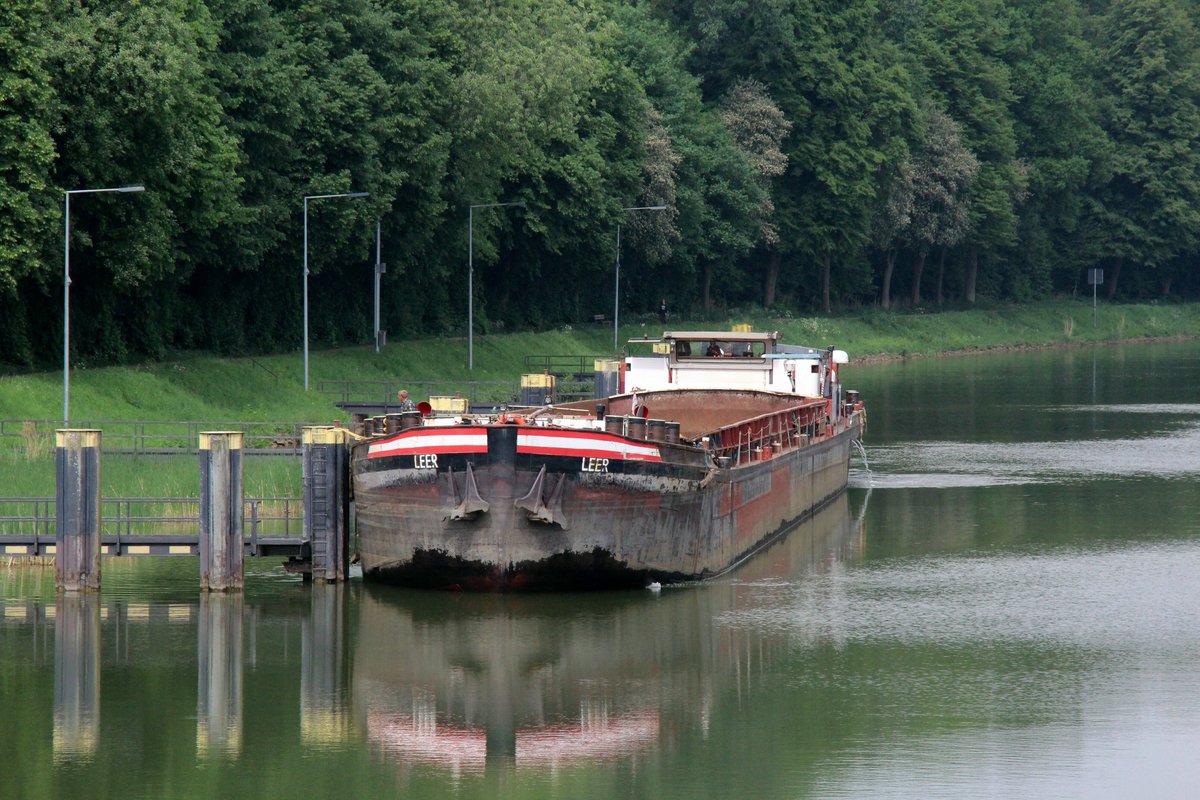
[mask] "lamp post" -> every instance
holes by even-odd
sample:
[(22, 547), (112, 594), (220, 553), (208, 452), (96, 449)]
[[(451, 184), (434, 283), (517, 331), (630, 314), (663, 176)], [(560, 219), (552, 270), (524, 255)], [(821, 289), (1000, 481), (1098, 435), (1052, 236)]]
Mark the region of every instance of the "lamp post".
[(486, 208), (516, 206), (525, 207), (524, 201), (515, 201), (511, 202), (469, 205), (468, 254), (468, 370), (473, 370), (473, 211), (478, 208)]
[(376, 248), (376, 257), (374, 269), (374, 328), (375, 352), (379, 354), (381, 345), (381, 334), (380, 325), (381, 321), (380, 304), (381, 291), (380, 287), (381, 275), (386, 271), (386, 266), (381, 259), (381, 222), (377, 219), (375, 240)]
[(303, 201), (304, 216), (303, 231), (303, 314), (304, 336), (304, 389), (307, 393), (309, 383), (308, 288), (308, 278), (309, 274), (308, 261), (308, 228), (307, 215), (309, 200), (340, 198), (358, 199), (369, 196), (367, 192), (349, 193), (329, 194), (304, 196)]
[[(620, 264), (621, 247), (620, 242), (621, 223), (618, 221), (617, 228), (614, 303), (613, 333), (614, 339), (614, 353), (618, 353), (619, 294)], [(632, 207), (623, 208), (621, 212), (640, 211), (661, 211), (666, 209), (666, 205), (658, 205), (654, 206)]]
[(64, 204), (64, 298), (63, 359), (63, 420), (64, 426), (68, 424), (69, 416), (69, 371), (70, 331), (69, 316), (70, 271), (69, 252), (70, 222), (70, 200), (72, 195), (79, 194), (108, 193), (116, 192), (121, 193), (144, 192), (144, 185), (132, 185), (120, 187), (107, 188), (66, 190)]

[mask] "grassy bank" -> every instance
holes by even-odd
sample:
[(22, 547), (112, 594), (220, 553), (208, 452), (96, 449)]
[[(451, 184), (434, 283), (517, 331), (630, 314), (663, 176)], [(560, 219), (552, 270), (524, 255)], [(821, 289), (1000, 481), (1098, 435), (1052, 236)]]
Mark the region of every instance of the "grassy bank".
[[(371, 346), (311, 352), (309, 393), (303, 390), (303, 362), (300, 352), (258, 358), (226, 359), (191, 353), (162, 363), (95, 369), (80, 365), (71, 370), (71, 423), (76, 426), (123, 420), (186, 420), (219, 422), (330, 422), (345, 415), (333, 403), (339, 398), (316, 391), (322, 381), (379, 381), (379, 397), (392, 395), (398, 386), (438, 380), (451, 387), (473, 381), (515, 381), (524, 370), (526, 354), (610, 355), (612, 328), (590, 325), (550, 332), (476, 336), (474, 370), (468, 372), (466, 339), (442, 339), (391, 343), (378, 355)], [(735, 323), (750, 323), (755, 330), (780, 330), (787, 342), (815, 345), (835, 344), (856, 359), (880, 359), (960, 352), (1200, 335), (1200, 305), (1100, 305), (1093, 325), (1091, 304), (1063, 302), (1026, 307), (1005, 307), (934, 313), (886, 312), (876, 309), (834, 317), (781, 318), (751, 313), (718, 320), (673, 320), (668, 328), (726, 330)], [(34, 420), (26, 424), (7, 422), (0, 443), (1, 497), (54, 495), (53, 429), (61, 426), (62, 374), (52, 372), (0, 377), (0, 420)], [(106, 455), (102, 472), (104, 497), (195, 496), (198, 490), (196, 457)], [(245, 485), (249, 496), (298, 496), (301, 490), (298, 459), (262, 456), (246, 460)], [(662, 332), (657, 318), (634, 318), (621, 329), (621, 339)]]
[[(197, 455), (133, 455), (106, 453), (103, 458), (101, 473), (101, 492), (105, 498), (199, 497), (199, 471)], [(27, 454), (24, 450), (0, 446), (0, 473), (4, 479), (0, 487), (0, 497), (54, 497), (56, 485), (54, 453)], [(243, 479), (246, 495), (252, 497), (299, 497), (301, 484), (301, 467), (298, 458), (271, 455), (245, 458)]]
[[(71, 372), (71, 423), (105, 420), (297, 421), (323, 423), (340, 416), (333, 397), (315, 391), (322, 380), (378, 381), (397, 386), (417, 382), (514, 381), (524, 369), (524, 357), (529, 354), (608, 355), (612, 351), (612, 328), (592, 325), (548, 332), (479, 336), (475, 338), (475, 370), (467, 371), (466, 339), (439, 339), (389, 343), (379, 355), (370, 346), (311, 352), (309, 393), (303, 390), (303, 360), (299, 352), (257, 358), (227, 359), (188, 353), (163, 363), (94, 369), (79, 364)], [(1099, 305), (1094, 326), (1090, 301), (932, 313), (886, 312), (875, 308), (835, 317), (769, 317), (760, 313), (738, 314), (719, 320), (672, 320), (669, 329), (727, 329), (734, 323), (749, 323), (757, 330), (780, 330), (787, 342), (815, 345), (835, 344), (856, 359), (900, 357), (1000, 348), (1059, 345), (1144, 338), (1200, 335), (1200, 305)], [(62, 374), (55, 372), (0, 377), (0, 419), (61, 420)], [(662, 332), (657, 318), (634, 318), (621, 329), (621, 339)]]

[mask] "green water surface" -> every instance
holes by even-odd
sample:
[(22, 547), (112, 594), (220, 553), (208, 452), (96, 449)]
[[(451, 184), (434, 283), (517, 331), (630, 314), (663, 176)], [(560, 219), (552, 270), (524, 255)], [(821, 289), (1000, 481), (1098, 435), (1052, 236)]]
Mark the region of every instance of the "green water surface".
[(569, 798), (1190, 798), (1200, 783), (1200, 387), (1200, 344), (1184, 343), (939, 359), (844, 369), (845, 383), (861, 391), (870, 411), (864, 459), (855, 456), (849, 491), (840, 501), (721, 582), (651, 591), (519, 597), (421, 593), (362, 585), (306, 586), (271, 562), (251, 562), (244, 595), (200, 597), (196, 560), (106, 559), (99, 595), (56, 596), (52, 568), (0, 564), (0, 798)]

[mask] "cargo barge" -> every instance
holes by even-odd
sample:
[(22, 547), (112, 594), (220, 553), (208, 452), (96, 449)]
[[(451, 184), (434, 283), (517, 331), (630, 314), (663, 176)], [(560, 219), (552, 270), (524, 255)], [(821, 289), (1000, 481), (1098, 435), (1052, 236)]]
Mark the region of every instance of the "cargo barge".
[(865, 411), (856, 393), (842, 390), (837, 370), (848, 360), (843, 351), (784, 345), (776, 333), (685, 331), (633, 342), (651, 347), (650, 354), (626, 356), (612, 372), (613, 393), (597, 400), (504, 409), (492, 414), (432, 413), (429, 408), (388, 417), (351, 448), (351, 466), (360, 557), (365, 579), (413, 587), (488, 591), (598, 589), (708, 579), (725, 573), (845, 492), (852, 443), (861, 435)]

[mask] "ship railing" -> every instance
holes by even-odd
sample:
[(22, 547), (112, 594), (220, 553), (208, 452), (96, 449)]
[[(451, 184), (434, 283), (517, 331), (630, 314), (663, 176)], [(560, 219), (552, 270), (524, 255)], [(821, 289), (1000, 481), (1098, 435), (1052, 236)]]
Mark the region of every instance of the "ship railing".
[(780, 452), (796, 448), (827, 437), (834, 433), (834, 425), (827, 422), (825, 402), (818, 400), (744, 420), (718, 429), (708, 434), (710, 450), (715, 458), (726, 458), (734, 465), (770, 457)]

